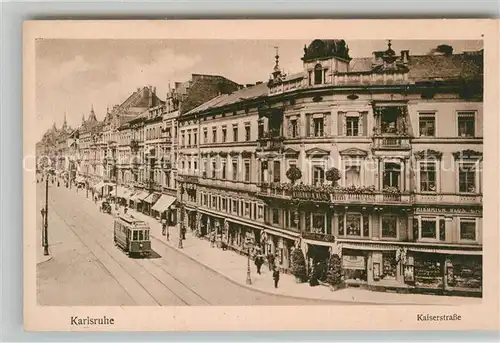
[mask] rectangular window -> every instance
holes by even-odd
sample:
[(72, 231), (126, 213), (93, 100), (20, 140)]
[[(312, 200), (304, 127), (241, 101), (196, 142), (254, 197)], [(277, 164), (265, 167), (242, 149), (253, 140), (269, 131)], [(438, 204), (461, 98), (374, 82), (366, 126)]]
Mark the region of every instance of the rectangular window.
[(459, 166), (459, 193), (476, 193), (475, 180), (475, 164), (471, 163), (461, 163)]
[(397, 238), (397, 217), (395, 216), (382, 216), (382, 230), (381, 230), (383, 239), (384, 238)]
[(349, 136), (358, 136), (359, 134), (359, 117), (352, 116), (348, 116), (346, 119), (346, 135)]
[(227, 140), (227, 130), (226, 126), (223, 126), (222, 129), (222, 141), (224, 144)]
[(250, 182), (250, 163), (249, 161), (246, 161), (244, 162), (245, 174), (244, 176), (245, 182)]
[(234, 124), (233, 127), (233, 140), (234, 142), (238, 142), (238, 128), (237, 124)]
[(360, 186), (361, 184), (360, 170), (360, 166), (355, 165), (355, 166), (350, 165), (352, 166), (346, 166), (345, 169), (345, 177), (346, 183), (345, 181), (346, 186)]
[(212, 127), (212, 143), (217, 143), (217, 129), (216, 127)]
[(273, 224), (279, 224), (279, 213), (277, 209), (272, 209), (272, 220)]
[(462, 111), (458, 112), (458, 133), (459, 137), (474, 137), (475, 135), (475, 112), (469, 111)]
[(227, 200), (226, 198), (222, 198), (222, 209), (223, 211), (227, 211)]
[(185, 146), (185, 133), (183, 132), (181, 132), (181, 146)]
[(298, 137), (298, 121), (297, 119), (294, 119), (290, 120), (290, 125), (291, 131), (290, 133), (292, 138), (294, 138)]
[(259, 122), (258, 125), (258, 136), (259, 138), (263, 138), (264, 136), (264, 124), (263, 122)]
[(250, 141), (251, 139), (251, 130), (250, 123), (246, 123), (245, 126), (245, 139), (246, 141)]
[(320, 233), (324, 234), (325, 232), (325, 216), (324, 214), (320, 214), (314, 213), (312, 217), (313, 222), (312, 223), (312, 227), (311, 231), (315, 233)]
[(197, 143), (197, 130), (194, 130), (193, 137), (193, 143), (196, 147)]
[(193, 162), (194, 168), (194, 170), (197, 170), (198, 168), (197, 161), (195, 161)]
[(263, 217), (263, 208), (262, 206), (258, 206), (258, 219), (262, 219)]
[(313, 118), (314, 132), (314, 136), (317, 137), (323, 137), (324, 135), (324, 119), (322, 118)]
[(421, 238), (436, 239), (437, 239), (437, 222), (435, 218), (422, 218), (421, 221)]
[(420, 163), (420, 192), (436, 192), (436, 164), (432, 162)]
[(361, 236), (361, 216), (358, 214), (346, 214), (346, 234), (349, 236), (357, 236), (357, 237)]
[(313, 169), (313, 185), (320, 185), (324, 183), (325, 177), (325, 173), (323, 168), (318, 166), (314, 166)]
[(226, 178), (226, 162), (224, 161), (222, 162), (221, 162), (222, 178), (223, 179), (225, 180)]
[(138, 232), (139, 231), (135, 230), (133, 232), (133, 241), (137, 241), (138, 239)]
[(385, 163), (384, 165), (383, 180), (383, 187), (395, 187), (399, 189), (400, 181), (400, 165), (396, 163)]
[(477, 237), (476, 236), (476, 221), (473, 219), (460, 219), (460, 240), (465, 240), (476, 241)]
[(280, 161), (274, 161), (273, 166), (273, 182), (278, 183), (280, 183), (281, 168)]
[(212, 161), (212, 178), (216, 178), (216, 162), (214, 161)]
[(191, 132), (189, 129), (188, 134), (188, 141), (187, 145), (190, 146), (191, 146)]
[(208, 132), (207, 128), (204, 128), (203, 130), (204, 144), (210, 143), (208, 141)]
[(435, 114), (433, 113), (419, 113), (419, 133), (420, 137), (434, 137), (435, 135)]
[(232, 180), (237, 181), (238, 179), (238, 162), (235, 160), (233, 160), (232, 165)]
[(237, 200), (233, 200), (232, 203), (232, 212), (238, 214), (238, 202)]
[(250, 203), (246, 202), (245, 203), (245, 210), (244, 214), (246, 217), (250, 217)]

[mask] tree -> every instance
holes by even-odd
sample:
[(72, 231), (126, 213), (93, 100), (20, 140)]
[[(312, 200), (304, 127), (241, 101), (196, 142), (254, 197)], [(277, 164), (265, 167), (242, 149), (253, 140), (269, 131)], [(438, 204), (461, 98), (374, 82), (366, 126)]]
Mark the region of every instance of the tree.
[(330, 285), (334, 286), (339, 285), (342, 281), (342, 270), (341, 261), (340, 257), (336, 254), (332, 254), (329, 259), (328, 264), (327, 277), (327, 281)]
[(333, 186), (335, 186), (338, 180), (341, 178), (340, 171), (336, 168), (333, 167), (326, 171), (326, 172), (325, 176), (326, 180), (331, 181)]
[(292, 273), (296, 278), (298, 281), (305, 282), (307, 279), (307, 275), (305, 259), (304, 255), (301, 249), (297, 247), (292, 250), (291, 257), (291, 269)]
[(302, 175), (301, 171), (295, 166), (291, 166), (286, 173), (287, 178), (291, 181), (292, 185), (293, 184), (298, 180), (301, 179)]

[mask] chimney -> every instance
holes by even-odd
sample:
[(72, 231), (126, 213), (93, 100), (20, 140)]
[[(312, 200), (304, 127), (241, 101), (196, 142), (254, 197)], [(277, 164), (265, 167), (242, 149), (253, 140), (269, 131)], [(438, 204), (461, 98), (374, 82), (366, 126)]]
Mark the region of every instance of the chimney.
[(409, 50), (402, 50), (401, 53), (401, 60), (404, 65), (407, 65), (409, 61)]

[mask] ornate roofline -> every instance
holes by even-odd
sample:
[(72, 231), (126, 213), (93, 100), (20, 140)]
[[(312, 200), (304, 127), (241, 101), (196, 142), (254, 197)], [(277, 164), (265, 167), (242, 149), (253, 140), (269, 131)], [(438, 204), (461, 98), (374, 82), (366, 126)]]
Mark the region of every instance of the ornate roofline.
[(415, 158), (420, 159), (424, 159), (430, 157), (436, 158), (437, 159), (441, 159), (443, 154), (444, 153), (434, 150), (430, 149), (426, 149), (426, 150), (419, 151), (414, 153)]
[(478, 151), (476, 151), (469, 149), (465, 149), (467, 150), (458, 151), (452, 154), (455, 160), (460, 159), (482, 159), (483, 155), (483, 153)]

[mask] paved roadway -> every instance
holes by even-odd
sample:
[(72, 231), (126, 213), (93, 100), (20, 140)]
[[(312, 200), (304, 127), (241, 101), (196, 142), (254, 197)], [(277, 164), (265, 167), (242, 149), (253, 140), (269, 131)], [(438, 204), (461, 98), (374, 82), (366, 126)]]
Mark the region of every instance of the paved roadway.
[[(317, 300), (304, 300), (264, 294), (233, 283), (185, 256), (158, 240), (153, 239), (152, 246), (154, 253), (151, 258), (141, 259), (132, 259), (114, 245), (112, 227), (113, 219), (112, 215), (100, 213), (96, 204), (85, 198), (85, 192), (80, 190), (78, 195), (75, 190), (51, 185), (49, 189), (49, 240), (52, 259), (37, 266), (38, 302), (42, 305), (80, 306), (84, 305), (121, 306), (137, 305), (146, 306), (175, 306), (190, 305), (194, 306), (217, 305), (316, 305), (333, 303)], [(37, 215), (44, 203), (44, 183), (37, 184)], [(41, 220), (37, 220), (37, 235), (40, 231)]]

